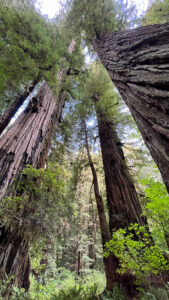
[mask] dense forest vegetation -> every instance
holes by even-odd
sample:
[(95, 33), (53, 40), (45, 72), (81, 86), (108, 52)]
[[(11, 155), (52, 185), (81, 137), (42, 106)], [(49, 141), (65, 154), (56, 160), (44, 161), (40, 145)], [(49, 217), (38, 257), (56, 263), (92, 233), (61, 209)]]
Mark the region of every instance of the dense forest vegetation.
[(169, 299), (169, 128), (169, 22), (169, 0), (155, 0), (150, 3), (147, 10), (140, 16), (135, 5), (122, 0), (68, 0), (61, 3), (60, 10), (52, 20), (43, 15), (36, 2), (31, 0), (0, 0), (0, 251), (0, 299), (31, 300), (130, 300)]

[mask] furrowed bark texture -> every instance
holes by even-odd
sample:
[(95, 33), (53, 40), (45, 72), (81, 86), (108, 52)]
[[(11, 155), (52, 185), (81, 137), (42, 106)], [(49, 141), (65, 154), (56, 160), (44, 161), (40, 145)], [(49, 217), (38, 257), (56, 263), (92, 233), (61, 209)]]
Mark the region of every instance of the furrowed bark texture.
[[(40, 89), (36, 97), (33, 97), (25, 110), (18, 118), (8, 131), (0, 138), (0, 176), (1, 198), (6, 194), (7, 190), (12, 184), (15, 177), (19, 176), (19, 175), (26, 164), (30, 164), (36, 168), (40, 168), (44, 167), (45, 162), (53, 135), (55, 131), (56, 124), (60, 118), (65, 101), (65, 93), (61, 89), (58, 99), (58, 104), (55, 99), (46, 82)], [(28, 291), (29, 285), (30, 263), (28, 249), (28, 242), (23, 233), (22, 226), (18, 224), (18, 228), (15, 228), (6, 230), (4, 225), (1, 230), (0, 241), (0, 278), (4, 279), (5, 273), (9, 276), (13, 275), (12, 283), (15, 283), (18, 287), (27, 289)], [(4, 294), (7, 295), (8, 291)]]
[(22, 105), (26, 99), (31, 93), (34, 89), (36, 85), (38, 82), (38, 80), (35, 80), (29, 87), (25, 89), (21, 95), (16, 99), (14, 103), (11, 104), (11, 105), (0, 118), (0, 135), (7, 126), (18, 110)]
[[(6, 277), (4, 276), (8, 275), (9, 279), (12, 275), (13, 276), (10, 283), (14, 284), (20, 288), (24, 288), (27, 292), (28, 291), (30, 284), (29, 278), (30, 270), (30, 262), (28, 250), (28, 243), (24, 238), (24, 237), (20, 235), (15, 231), (6, 230), (5, 227), (1, 227), (0, 230), (1, 235), (0, 238), (1, 251), (0, 252), (0, 279), (5, 279)], [(9, 296), (9, 300), (10, 298), (10, 294), (8, 295), (8, 291), (9, 290), (5, 291), (5, 296)]]
[(160, 171), (169, 193), (169, 178), (168, 174), (169, 166), (169, 23), (163, 24), (140, 27), (136, 29), (127, 30), (111, 33), (100, 34), (99, 39), (93, 39), (93, 45), (103, 64), (108, 71), (113, 82), (119, 91), (122, 97), (128, 106), (136, 122), (144, 140), (150, 152)]
[(105, 213), (103, 200), (101, 196), (99, 191), (99, 187), (98, 183), (97, 174), (91, 157), (89, 149), (88, 141), (87, 130), (85, 120), (83, 124), (84, 125), (85, 143), (86, 148), (89, 162), (92, 173), (93, 179), (94, 192), (96, 200), (97, 209), (99, 218), (101, 234), (102, 242), (103, 247), (105, 243), (110, 240), (110, 235), (107, 222), (106, 215)]
[(7, 187), (11, 186), (15, 177), (18, 176), (27, 163), (36, 168), (43, 168), (47, 154), (56, 123), (59, 119), (65, 99), (64, 94), (61, 90), (58, 105), (46, 83), (40, 89), (36, 97), (33, 97), (27, 108), (25, 110), (18, 118), (4, 136), (1, 137), (0, 142), (0, 189), (0, 198), (2, 198), (6, 192)]
[[(132, 274), (127, 274), (121, 275), (116, 272), (119, 267), (120, 263), (118, 258), (112, 254), (111, 254), (107, 257), (103, 257), (104, 266), (106, 278), (106, 289), (110, 291), (112, 291), (115, 285), (115, 284), (122, 285), (125, 289), (128, 296), (127, 300), (128, 299), (132, 299), (131, 297), (135, 295), (135, 288), (134, 284), (135, 278)], [(85, 121), (84, 123), (85, 143), (89, 162), (93, 177), (93, 183), (96, 202), (99, 219), (100, 224), (101, 238), (102, 242), (103, 250), (105, 249), (105, 243), (109, 241), (111, 238), (107, 221), (104, 207), (104, 203), (99, 191), (99, 187), (96, 170), (91, 157), (89, 149), (87, 131)]]
[(106, 120), (104, 113), (97, 110), (97, 115), (99, 134), (105, 177), (106, 188), (107, 196), (108, 209), (109, 213), (109, 220), (110, 234), (112, 234), (113, 229), (126, 228), (132, 223), (137, 223), (140, 225), (146, 225), (146, 219), (140, 215), (142, 215), (142, 211), (141, 207), (133, 181), (129, 173), (128, 168), (125, 162), (125, 157), (118, 138), (114, 128), (111, 121)]

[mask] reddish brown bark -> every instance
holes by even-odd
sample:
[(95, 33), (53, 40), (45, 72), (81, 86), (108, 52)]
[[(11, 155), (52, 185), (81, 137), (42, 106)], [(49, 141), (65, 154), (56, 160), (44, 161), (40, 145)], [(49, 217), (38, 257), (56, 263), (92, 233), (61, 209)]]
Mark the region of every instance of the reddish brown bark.
[[(106, 289), (110, 291), (112, 291), (114, 287), (115, 284), (122, 285), (125, 289), (128, 296), (127, 300), (128, 299), (132, 299), (131, 297), (135, 295), (135, 288), (134, 284), (135, 278), (132, 274), (125, 274), (121, 276), (121, 275), (117, 273), (118, 267), (119, 269), (119, 263), (120, 265), (118, 258), (112, 254), (111, 253), (108, 257), (104, 257), (103, 259), (106, 278)], [(84, 123), (85, 143), (89, 162), (93, 177), (93, 183), (95, 196), (100, 224), (101, 237), (102, 241), (103, 251), (105, 248), (105, 243), (109, 241), (111, 238), (104, 208), (104, 203), (99, 191), (99, 187), (98, 183), (97, 174), (90, 154), (88, 142), (87, 131), (85, 121)]]
[(107, 222), (106, 215), (105, 213), (103, 200), (101, 196), (99, 191), (99, 187), (98, 183), (97, 174), (91, 157), (89, 149), (87, 131), (85, 121), (83, 122), (84, 126), (85, 140), (85, 144), (87, 152), (89, 162), (92, 173), (93, 179), (94, 192), (95, 194), (97, 208), (100, 224), (102, 242), (103, 247), (105, 243), (110, 240), (110, 235)]
[(6, 133), (0, 140), (0, 167), (1, 171), (0, 176), (0, 185), (1, 189), (0, 194), (1, 198), (5, 194), (7, 187), (11, 186), (15, 177), (19, 175), (25, 165), (30, 164), (34, 167), (40, 168), (44, 166), (45, 160), (50, 144), (56, 123), (59, 119), (65, 99), (64, 92), (61, 91), (58, 104), (56, 106), (56, 101), (46, 83), (40, 89), (36, 97), (34, 97), (25, 110)]
[(150, 152), (160, 171), (169, 193), (169, 178), (168, 174), (169, 166), (169, 75), (169, 24), (163, 24), (140, 27), (136, 29), (126, 30), (117, 32), (101, 34), (99, 38), (93, 40), (93, 45), (103, 64), (108, 71), (113, 82), (118, 89), (122, 97), (128, 106), (136, 122), (144, 140)]
[(109, 216), (110, 234), (114, 230), (121, 228), (126, 228), (132, 223), (137, 223), (140, 225), (147, 225), (146, 219), (142, 215), (142, 210), (135, 187), (132, 179), (129, 173), (128, 168), (126, 164), (124, 154), (122, 149), (121, 144), (118, 138), (115, 130), (112, 123), (106, 117), (105, 113), (97, 109), (97, 115), (99, 134), (104, 170), (105, 174), (105, 178), (107, 197)]
[[(61, 115), (62, 109), (65, 102), (65, 95), (63, 91), (61, 91), (58, 98), (58, 103), (55, 99), (46, 82), (40, 89), (36, 97), (34, 97), (25, 110), (6, 133), (0, 140), (0, 165), (1, 171), (0, 176), (1, 194), (1, 198), (4, 196), (8, 189), (12, 184), (14, 180), (20, 173), (27, 163), (36, 168), (42, 168), (44, 165), (52, 138), (55, 131), (56, 125)], [(28, 250), (28, 241), (25, 239), (22, 227), (18, 224), (17, 228), (7, 230), (2, 226), (2, 233), (0, 239), (0, 277), (4, 279), (5, 273), (9, 276), (13, 275), (13, 283), (28, 290), (29, 286), (29, 282), (30, 264)]]
[[(45, 82), (35, 97), (33, 97), (26, 109), (18, 118), (5, 135), (0, 138), (0, 167), (1, 171), (0, 176), (0, 200), (7, 192), (7, 188), (10, 188), (13, 182), (15, 177), (19, 177), (22, 170), (26, 164), (30, 164), (36, 168), (40, 168), (44, 167), (47, 156), (57, 122), (61, 120), (62, 109), (65, 103), (66, 97), (63, 87), (64, 76), (67, 75), (67, 71), (62, 70), (58, 75), (58, 79), (60, 84), (60, 89), (57, 102), (47, 84)], [(28, 250), (28, 242), (26, 237), (25, 239), (23, 228), (18, 223), (18, 228), (8, 229), (6, 235), (2, 241), (2, 247), (0, 247), (0, 257), (6, 257), (6, 260), (1, 260), (0, 265), (1, 273), (7, 272), (7, 275), (13, 275), (15, 284), (16, 282), (19, 287), (29, 288), (29, 280), (30, 266)], [(73, 53), (76, 42), (72, 41), (68, 49), (69, 53)], [(11, 243), (11, 248), (8, 252), (8, 247)], [(18, 264), (18, 269), (14, 266)], [(6, 232), (5, 228), (2, 230)], [(9, 267), (6, 269), (7, 264)], [(17, 246), (15, 243), (16, 240)]]
[(33, 81), (33, 83), (23, 91), (23, 92), (10, 106), (0, 118), (0, 135), (7, 126), (12, 118), (16, 113), (18, 110), (22, 105), (26, 99), (31, 93), (34, 89), (38, 82), (38, 78), (37, 80)]
[[(0, 279), (5, 279), (6, 274), (8, 276), (10, 280), (10, 284), (14, 284), (20, 288), (24, 288), (27, 292), (28, 291), (30, 283), (29, 279), (30, 269), (30, 262), (28, 250), (28, 242), (25, 241), (23, 237), (16, 232), (7, 230), (6, 231), (4, 227), (2, 227), (0, 231), (1, 231), (0, 244), (1, 244), (0, 259)], [(8, 294), (8, 291), (6, 291), (5, 294)], [(16, 275), (13, 277), (14, 273)], [(9, 294), (9, 298), (10, 300), (10, 296)]]

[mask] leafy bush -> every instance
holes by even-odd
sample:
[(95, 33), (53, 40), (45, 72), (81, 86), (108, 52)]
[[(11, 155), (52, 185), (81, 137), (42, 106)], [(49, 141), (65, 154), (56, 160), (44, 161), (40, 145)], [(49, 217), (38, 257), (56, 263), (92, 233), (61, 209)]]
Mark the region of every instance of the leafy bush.
[(126, 300), (126, 296), (122, 288), (121, 290), (119, 287), (115, 286), (113, 290), (113, 292), (105, 291), (99, 298), (99, 300)]
[(13, 185), (14, 192), (12, 197), (7, 197), (3, 199), (0, 204), (0, 211), (1, 209), (0, 218), (1, 222), (8, 227), (10, 226), (20, 230), (26, 235), (30, 236), (36, 240), (40, 233), (44, 235), (45, 230), (50, 229), (51, 231), (51, 220), (55, 218), (62, 209), (63, 205), (63, 198), (64, 188), (65, 184), (63, 179), (64, 177), (64, 173), (61, 167), (57, 164), (53, 165), (46, 169), (36, 169), (29, 165), (25, 168), (22, 172), (19, 180), (16, 180), (14, 187)]
[(141, 300), (167, 300), (169, 299), (168, 295), (169, 297), (169, 290), (166, 290), (161, 288), (149, 287), (149, 289), (147, 290), (140, 289), (140, 291), (139, 295)]
[(8, 300), (8, 295), (7, 298), (3, 298), (3, 294), (6, 289), (9, 291), (11, 300), (58, 300), (56, 299), (63, 300), (67, 300), (65, 299), (73, 300), (77, 299), (82, 300), (93, 300), (98, 299), (99, 295), (104, 292), (105, 286), (105, 278), (104, 274), (100, 273), (99, 271), (95, 271), (85, 278), (81, 278), (76, 276), (74, 272), (70, 272), (70, 271), (64, 268), (58, 268), (54, 277), (51, 278), (47, 276), (41, 276), (37, 281), (32, 275), (31, 280), (31, 287), (29, 293), (25, 293), (24, 289), (19, 289), (14, 286), (12, 287), (9, 280), (4, 281), (0, 288), (0, 298)]
[(141, 180), (140, 181), (143, 187), (145, 195), (145, 212), (150, 221), (151, 218), (151, 220), (153, 237), (159, 246), (165, 251), (169, 250), (166, 241), (166, 236), (169, 240), (169, 196), (167, 192), (166, 188), (163, 182), (161, 182), (157, 181), (149, 176), (147, 176), (147, 177)]
[(163, 255), (161, 250), (155, 245), (151, 245), (152, 243), (150, 239), (149, 233), (147, 231), (145, 226), (140, 226), (137, 224), (133, 224), (127, 229), (120, 229), (113, 233), (112, 238), (106, 245), (106, 249), (104, 252), (104, 256), (107, 257), (111, 253), (118, 257), (120, 262), (120, 267), (118, 272), (122, 274), (128, 271), (133, 273), (137, 279), (137, 283), (140, 283), (146, 280), (147, 277), (152, 274), (158, 274), (158, 270), (159, 271), (169, 270), (169, 266)]

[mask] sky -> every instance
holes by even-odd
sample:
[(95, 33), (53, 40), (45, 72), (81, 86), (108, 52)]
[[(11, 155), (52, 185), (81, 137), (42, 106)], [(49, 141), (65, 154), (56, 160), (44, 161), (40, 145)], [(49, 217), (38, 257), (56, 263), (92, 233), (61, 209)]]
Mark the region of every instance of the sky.
[(48, 15), (49, 18), (53, 18), (58, 12), (60, 8), (60, 0), (38, 0), (38, 5), (41, 11), (44, 15)]
[[(48, 15), (49, 18), (53, 18), (55, 15), (59, 10), (60, 6), (59, 2), (61, 1), (59, 0), (38, 0), (38, 2), (40, 6), (41, 11), (44, 15)], [(130, 0), (134, 2), (135, 2), (136, 5), (139, 12), (140, 13), (146, 10), (148, 4), (148, 0)]]

